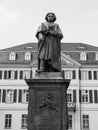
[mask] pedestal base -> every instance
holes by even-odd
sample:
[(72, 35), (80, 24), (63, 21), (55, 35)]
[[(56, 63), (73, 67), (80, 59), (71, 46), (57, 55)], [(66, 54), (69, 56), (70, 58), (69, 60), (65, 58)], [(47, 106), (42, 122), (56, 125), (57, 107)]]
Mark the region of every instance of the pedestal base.
[(67, 130), (68, 115), (67, 110), (67, 98), (66, 91), (69, 85), (70, 81), (71, 80), (67, 80), (62, 77), (62, 74), (54, 73), (44, 73), (40, 74), (36, 74), (36, 77), (33, 79), (26, 79), (26, 82), (29, 86), (29, 96), (28, 113), (28, 130)]

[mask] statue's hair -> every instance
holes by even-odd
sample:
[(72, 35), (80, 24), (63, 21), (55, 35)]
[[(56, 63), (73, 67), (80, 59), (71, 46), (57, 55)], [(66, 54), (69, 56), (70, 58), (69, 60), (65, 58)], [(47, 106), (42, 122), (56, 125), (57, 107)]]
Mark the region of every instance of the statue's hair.
[(56, 17), (54, 13), (50, 12), (46, 14), (45, 19), (48, 23), (48, 15), (51, 14), (52, 14), (54, 18), (53, 21), (53, 22), (56, 21)]

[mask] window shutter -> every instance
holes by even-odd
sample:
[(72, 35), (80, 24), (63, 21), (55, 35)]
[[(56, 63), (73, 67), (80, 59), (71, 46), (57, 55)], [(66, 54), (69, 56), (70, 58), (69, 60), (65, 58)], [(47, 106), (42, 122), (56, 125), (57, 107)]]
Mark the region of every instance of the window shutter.
[(97, 80), (97, 71), (92, 72), (94, 73), (94, 79)]
[(81, 90), (79, 90), (79, 102), (81, 103), (82, 102), (81, 97), (82, 99), (81, 94)]
[(90, 71), (88, 71), (88, 76), (90, 81), (92, 78), (92, 72)]
[(22, 100), (22, 90), (19, 90), (19, 95), (18, 102), (20, 102), (21, 104)]
[(0, 71), (0, 79), (2, 79), (2, 71)]
[(0, 103), (1, 101), (1, 88), (0, 90)]
[(23, 71), (20, 71), (20, 79), (23, 79)]
[(76, 90), (73, 90), (73, 102), (76, 103)]
[(7, 79), (7, 71), (4, 71), (4, 79)]
[(13, 72), (9, 71), (8, 72), (8, 78), (11, 79), (11, 73)]
[(89, 102), (92, 103), (93, 103), (93, 99), (92, 90), (89, 90)]
[(79, 78), (81, 81), (81, 71), (79, 69)]
[(31, 52), (31, 61), (33, 58), (33, 54)]
[(14, 93), (14, 97), (13, 102), (16, 102), (17, 100), (17, 90), (15, 88)]
[(4, 88), (3, 91), (2, 102), (5, 102), (6, 96), (6, 90)]
[(32, 70), (30, 70), (30, 78), (32, 78)]
[(15, 71), (15, 77), (13, 78), (18, 79), (18, 71)]
[(94, 99), (95, 103), (98, 103), (98, 99), (97, 90), (94, 90)]
[(76, 71), (74, 69), (72, 72), (72, 79), (76, 79)]

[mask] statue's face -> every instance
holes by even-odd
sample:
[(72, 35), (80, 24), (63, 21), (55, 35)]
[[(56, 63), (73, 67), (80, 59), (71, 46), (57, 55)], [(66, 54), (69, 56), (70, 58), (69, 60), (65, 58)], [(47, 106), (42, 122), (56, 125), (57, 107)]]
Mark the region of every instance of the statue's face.
[(51, 14), (48, 14), (47, 18), (48, 22), (53, 22), (54, 20), (54, 15), (50, 13)]

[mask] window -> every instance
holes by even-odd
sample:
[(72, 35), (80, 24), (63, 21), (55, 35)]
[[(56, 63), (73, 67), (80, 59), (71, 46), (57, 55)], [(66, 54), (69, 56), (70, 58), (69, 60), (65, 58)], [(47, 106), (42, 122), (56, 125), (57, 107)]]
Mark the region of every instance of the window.
[(18, 77), (18, 71), (10, 70), (5, 70), (4, 73), (4, 79), (17, 79)]
[(27, 114), (23, 114), (21, 118), (22, 118), (21, 124), (21, 128), (25, 128), (26, 130), (27, 126)]
[(81, 52), (80, 55), (80, 60), (82, 61), (86, 61), (87, 60), (86, 56), (86, 52)]
[(24, 89), (22, 92), (22, 102), (28, 102), (29, 97), (28, 90)]
[(8, 79), (14, 79), (14, 71), (8, 71)]
[(68, 89), (67, 92), (67, 102), (70, 103), (74, 102), (75, 104), (76, 100), (76, 90), (72, 90)]
[(2, 102), (3, 102), (6, 103), (4, 102), (8, 103), (12, 103), (17, 101), (17, 90), (15, 89), (3, 89), (2, 94)]
[(20, 73), (20, 79), (29, 79), (30, 77), (30, 70), (23, 70), (25, 71), (21, 70)]
[(29, 70), (25, 70), (23, 74), (25, 74), (23, 76), (24, 80), (25, 78), (28, 79), (30, 78), (30, 71)]
[(76, 79), (76, 71), (74, 70), (66, 70), (65, 73), (65, 78), (68, 79)]
[(6, 114), (5, 117), (5, 128), (7, 129), (11, 129), (12, 123), (12, 115), (10, 114)]
[(24, 103), (28, 103), (29, 97), (29, 93), (27, 89), (23, 89), (22, 91), (20, 88), (19, 93), (19, 99), (18, 100), (21, 104), (21, 102)]
[(83, 115), (83, 129), (89, 129), (89, 115)]
[(81, 70), (81, 79), (84, 80), (91, 80), (92, 78), (92, 71), (87, 71), (83, 70), (82, 72)]
[(9, 60), (16, 60), (16, 53), (15, 52), (11, 52), (9, 56)]
[(72, 115), (68, 115), (68, 129), (72, 129)]
[(95, 55), (95, 60), (98, 60), (98, 52), (96, 52)]
[(67, 93), (67, 102), (73, 102), (73, 97), (72, 99), (73, 95), (73, 91), (72, 90), (68, 90)]
[(80, 90), (79, 93), (80, 97), (79, 98), (80, 102), (85, 103), (93, 103), (93, 95), (92, 90)]
[(85, 80), (88, 79), (88, 72), (86, 71), (81, 71), (81, 79), (84, 79), (82, 80), (86, 79)]
[(30, 52), (26, 52), (25, 55), (25, 60), (29, 61), (30, 59), (31, 61), (31, 53)]
[(82, 90), (82, 102), (86, 103), (89, 102), (89, 91), (87, 90)]
[(71, 79), (72, 75), (71, 74), (71, 70), (66, 70), (65, 73), (65, 78), (67, 79)]
[(13, 94), (14, 94), (12, 89), (7, 89), (6, 92), (6, 102), (13, 102)]

